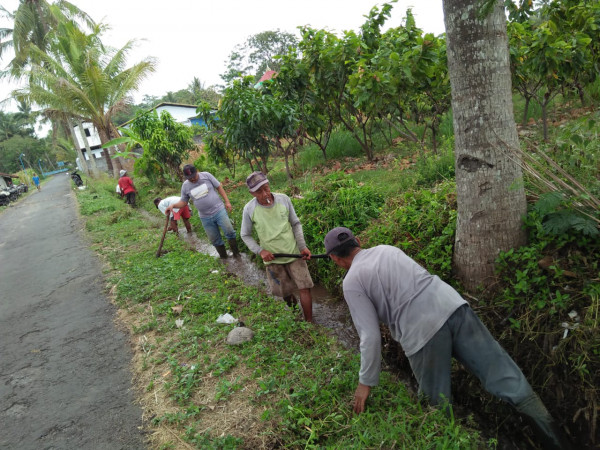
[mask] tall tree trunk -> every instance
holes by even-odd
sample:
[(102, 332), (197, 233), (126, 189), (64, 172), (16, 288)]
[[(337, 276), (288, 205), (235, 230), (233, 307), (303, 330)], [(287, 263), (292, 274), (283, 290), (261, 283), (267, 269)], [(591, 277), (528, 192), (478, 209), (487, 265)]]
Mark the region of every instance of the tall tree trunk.
[[(116, 138), (121, 137), (121, 135), (116, 126), (111, 122), (109, 123), (110, 129), (110, 138), (111, 140)], [(124, 152), (126, 149), (126, 144), (122, 144), (118, 146), (113, 146), (113, 151), (116, 152)], [(115, 158), (120, 166), (119, 170), (125, 167), (125, 159), (119, 156), (119, 157)]]
[[(107, 162), (108, 169), (112, 170), (114, 178), (118, 179), (120, 176), (120, 171), (122, 167), (118, 159), (113, 159), (112, 156), (115, 153), (112, 151), (112, 147), (108, 148), (105, 148), (104, 154)], [(96, 126), (99, 134), (102, 145), (103, 145), (111, 140), (109, 130), (104, 128), (99, 127), (96, 123)]]
[(54, 170), (56, 170), (56, 166), (52, 162), (49, 157), (47, 151), (45, 151), (44, 154), (45, 157), (48, 162), (49, 166)]
[(522, 219), (527, 210), (521, 169), (508, 148), (519, 148), (519, 142), (513, 111), (506, 21), (502, 0), (498, 1), (488, 17), (480, 18), (479, 0), (443, 0), (447, 43), (448, 64), (451, 83), (455, 152), (458, 214), (454, 258), (453, 262), (457, 276), (468, 290), (491, 285), (494, 278), (494, 262), (500, 251), (523, 245), (526, 241), (526, 234), (522, 227)]
[(95, 158), (93, 154), (83, 126), (83, 122), (80, 120), (78, 120), (77, 123), (80, 134), (88, 155), (90, 163), (91, 171), (94, 177), (98, 177), (98, 169), (96, 163)]
[(80, 148), (76, 136), (76, 132), (73, 123), (71, 119), (67, 119), (68, 126), (71, 136), (73, 142), (79, 159), (82, 170), (86, 173), (89, 174), (88, 166), (84, 156)]

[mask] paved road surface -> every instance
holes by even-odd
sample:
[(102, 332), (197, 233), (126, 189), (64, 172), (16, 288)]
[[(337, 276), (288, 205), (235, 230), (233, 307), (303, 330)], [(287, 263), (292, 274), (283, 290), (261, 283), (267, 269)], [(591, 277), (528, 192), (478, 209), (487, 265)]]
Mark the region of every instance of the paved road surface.
[(113, 320), (114, 308), (102, 292), (101, 267), (81, 236), (82, 225), (77, 219), (75, 202), (69, 177), (65, 174), (58, 174), (42, 186), (42, 192), (35, 192), (0, 214), (0, 449), (141, 449), (145, 447), (143, 435), (140, 430), (142, 411), (134, 402), (129, 365), (131, 354), (126, 335), (115, 327)]

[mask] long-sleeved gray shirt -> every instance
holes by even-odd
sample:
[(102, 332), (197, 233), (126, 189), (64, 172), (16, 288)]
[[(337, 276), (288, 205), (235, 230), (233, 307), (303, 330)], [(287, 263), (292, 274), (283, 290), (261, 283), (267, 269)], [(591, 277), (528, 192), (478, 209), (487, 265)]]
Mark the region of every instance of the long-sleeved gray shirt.
[(381, 245), (368, 249), (363, 249), (356, 254), (343, 282), (344, 296), (360, 338), (361, 368), (359, 374), (359, 382), (365, 385), (373, 386), (378, 384), (381, 362), (381, 335), (379, 327), (380, 322), (387, 325), (393, 338), (400, 343), (407, 356), (415, 354), (430, 340), (457, 308), (466, 303), (459, 293), (436, 276), (432, 275), (398, 248), (385, 245)]
[[(302, 227), (290, 199), (287, 195), (279, 193), (273, 193), (274, 201), (272, 205), (260, 205), (255, 197), (244, 206), (240, 235), (242, 239), (250, 250), (257, 254), (264, 249), (274, 253), (286, 253), (295, 254), (306, 248)], [(294, 261), (295, 258), (280, 258), (264, 264), (284, 264)], [(252, 236), (253, 227), (256, 229), (260, 245)]]

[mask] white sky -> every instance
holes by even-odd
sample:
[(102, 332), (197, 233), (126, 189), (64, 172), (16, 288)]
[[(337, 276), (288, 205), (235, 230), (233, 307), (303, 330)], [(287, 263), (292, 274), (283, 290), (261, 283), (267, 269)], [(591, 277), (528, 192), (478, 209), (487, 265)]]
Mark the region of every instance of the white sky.
[[(221, 83), (220, 74), (224, 72), (229, 55), (236, 45), (241, 44), (251, 35), (264, 31), (277, 29), (299, 35), (297, 27), (306, 25), (335, 32), (346, 30), (357, 30), (372, 7), (382, 3), (359, 0), (274, 0), (267, 2), (253, 2), (246, 0), (174, 0), (166, 1), (148, 0), (144, 1), (124, 0), (70, 0), (95, 20), (109, 25), (111, 29), (104, 35), (103, 42), (114, 47), (122, 47), (129, 39), (141, 40), (129, 57), (130, 65), (148, 56), (156, 57), (158, 61), (156, 72), (149, 77), (134, 96), (135, 102), (140, 102), (144, 94), (158, 96), (187, 87), (195, 75), (207, 86)], [(393, 6), (392, 17), (386, 22), (388, 27), (402, 24), (407, 8), (412, 8), (417, 26), (427, 32), (439, 34), (444, 32), (442, 0), (400, 0)], [(0, 83), (0, 100), (6, 99), (17, 86), (2, 79)], [(18, 6), (18, 0), (2, 0), (3, 7), (13, 12)], [(14, 103), (3, 106), (6, 111), (15, 111)], [(3, 69), (10, 60), (7, 55), (0, 63)], [(12, 27), (11, 23), (0, 22), (1, 27)]]

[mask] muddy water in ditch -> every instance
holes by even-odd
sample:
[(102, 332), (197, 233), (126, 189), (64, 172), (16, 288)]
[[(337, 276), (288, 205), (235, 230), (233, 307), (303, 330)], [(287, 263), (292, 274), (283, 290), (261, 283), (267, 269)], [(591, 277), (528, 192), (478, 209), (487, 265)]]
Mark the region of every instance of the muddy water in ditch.
[[(346, 348), (358, 350), (359, 340), (346, 304), (342, 301), (333, 298), (326, 289), (318, 284), (312, 289), (313, 305), (313, 322), (330, 330)], [(229, 273), (233, 274), (245, 283), (262, 289), (266, 292), (270, 293), (264, 270), (258, 268), (248, 255), (242, 253), (240, 257), (235, 258), (231, 256), (223, 261)], [(199, 252), (216, 257), (219, 257), (214, 247), (196, 236), (195, 233), (188, 234), (180, 229), (179, 235), (185, 242)], [(308, 261), (309, 267), (314, 264), (333, 264), (329, 260), (319, 260)], [(300, 298), (297, 292), (295, 297)]]

